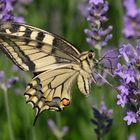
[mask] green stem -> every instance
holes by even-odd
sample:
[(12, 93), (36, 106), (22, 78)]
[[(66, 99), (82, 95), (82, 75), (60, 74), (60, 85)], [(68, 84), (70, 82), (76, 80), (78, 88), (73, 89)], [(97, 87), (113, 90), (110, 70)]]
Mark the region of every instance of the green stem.
[(10, 115), (10, 111), (8, 101), (8, 95), (7, 91), (4, 87), (2, 88), (4, 92), (4, 99), (6, 111), (8, 122), (8, 126), (9, 132), (10, 140), (14, 140), (14, 137), (12, 129), (11, 120)]
[(97, 135), (97, 140), (100, 140), (100, 135)]
[(62, 139), (64, 138), (61, 137), (57, 138), (57, 140), (64, 140)]
[(61, 118), (60, 113), (56, 113), (56, 122), (59, 129), (61, 128)]
[(32, 139), (34, 140), (38, 140), (36, 138), (36, 134), (34, 126), (32, 129)]
[[(60, 113), (56, 113), (56, 123), (60, 131), (61, 127), (61, 117)], [(57, 140), (63, 140), (63, 137), (57, 137)]]

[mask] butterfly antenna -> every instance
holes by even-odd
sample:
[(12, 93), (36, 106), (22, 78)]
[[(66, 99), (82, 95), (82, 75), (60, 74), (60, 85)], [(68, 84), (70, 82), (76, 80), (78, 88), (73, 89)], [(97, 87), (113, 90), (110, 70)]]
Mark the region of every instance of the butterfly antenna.
[[(112, 87), (113, 90), (117, 91), (117, 93), (119, 93), (118, 89), (114, 86), (107, 80), (100, 74), (96, 71), (94, 71), (97, 75), (103, 79), (110, 87)], [(111, 76), (113, 76), (111, 73), (104, 70), (105, 74), (106, 73), (110, 75)], [(95, 76), (93, 74), (92, 72), (92, 76)], [(103, 69), (100, 68), (100, 70), (103, 70)]]
[[(110, 87), (113, 87), (113, 85), (109, 82), (101, 75), (97, 72), (95, 71), (94, 71), (97, 75), (103, 79)], [(93, 74), (92, 72), (92, 76), (95, 76)]]
[(103, 67), (103, 68), (98, 68), (96, 69), (101, 70), (112, 77), (113, 77), (113, 74), (104, 69), (104, 68), (111, 69), (107, 67)]

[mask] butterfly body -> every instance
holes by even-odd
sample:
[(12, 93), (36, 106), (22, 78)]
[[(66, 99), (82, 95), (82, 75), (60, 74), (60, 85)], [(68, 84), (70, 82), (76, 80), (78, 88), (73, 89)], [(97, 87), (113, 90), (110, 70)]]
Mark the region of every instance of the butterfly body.
[(23, 70), (33, 72), (34, 76), (32, 80), (28, 85), (25, 92), (26, 101), (32, 105), (32, 107), (36, 109), (36, 116), (45, 110), (62, 110), (66, 106), (70, 104), (71, 97), (70, 93), (71, 87), (74, 81), (77, 81), (78, 88), (83, 94), (88, 95), (89, 93), (89, 86), (91, 82), (91, 77), (92, 69), (95, 64), (94, 60), (95, 56), (94, 52), (90, 51), (86, 51), (81, 53), (71, 44), (65, 40), (54, 34), (45, 31), (35, 27), (23, 24), (17, 23), (8, 22), (0, 23), (0, 48), (17, 66)]

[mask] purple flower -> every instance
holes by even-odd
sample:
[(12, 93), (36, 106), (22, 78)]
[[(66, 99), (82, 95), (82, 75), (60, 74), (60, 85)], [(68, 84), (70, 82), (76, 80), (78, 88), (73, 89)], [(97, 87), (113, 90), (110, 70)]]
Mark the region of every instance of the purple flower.
[(62, 127), (64, 128), (59, 128), (55, 122), (53, 120), (49, 119), (48, 119), (47, 123), (50, 129), (53, 133), (58, 139), (62, 139), (67, 133), (69, 129), (69, 127), (67, 126)]
[(140, 99), (140, 83), (139, 85), (140, 77), (140, 68), (139, 70), (140, 62), (140, 45), (138, 40), (136, 48), (131, 45), (132, 44), (122, 45), (122, 47), (119, 51), (120, 53), (120, 57), (118, 58), (122, 58), (124, 60), (124, 64), (123, 65), (119, 63), (118, 64), (117, 68), (114, 73), (114, 75), (119, 77), (120, 79), (120, 86), (118, 87), (118, 91), (120, 92), (117, 96), (117, 104), (122, 106), (124, 108), (125, 106), (126, 111), (126, 115), (124, 118), (125, 122), (126, 120), (128, 125), (129, 125), (140, 121), (140, 103), (139, 105)]
[(88, 44), (96, 48), (100, 49), (102, 47), (107, 45), (107, 43), (112, 37), (111, 30), (112, 32), (112, 26), (110, 26), (105, 29), (101, 25), (107, 21), (107, 17), (105, 15), (108, 10), (108, 3), (103, 0), (90, 0), (89, 3), (89, 4), (86, 10), (84, 10), (88, 12), (85, 12), (89, 14), (85, 14), (86, 16), (86, 18), (90, 25), (90, 29), (85, 29), (84, 31), (87, 36), (86, 40)]
[(124, 8), (125, 6), (127, 16), (134, 17), (137, 15), (137, 11), (136, 0), (124, 0)]
[(55, 125), (54, 121), (50, 119), (49, 118), (47, 122), (48, 124), (48, 125), (51, 130), (55, 129), (56, 126)]
[(126, 38), (134, 37), (135, 35), (135, 31), (134, 26), (132, 22), (132, 19), (128, 17), (124, 17), (124, 24), (123, 33)]
[(121, 49), (120, 47), (120, 51), (119, 49), (121, 56), (122, 54), (124, 58), (127, 63), (129, 63), (129, 60), (132, 64), (133, 60), (135, 63), (137, 56), (137, 52), (135, 48), (134, 50), (134, 47), (130, 44), (126, 44), (128, 45), (123, 45)]
[(11, 88), (11, 86), (15, 84), (19, 79), (18, 77), (13, 77), (11, 78), (7, 81), (5, 85), (6, 85), (7, 88)]
[(131, 133), (133, 134), (129, 135), (128, 140), (137, 140), (137, 137), (135, 133)]
[(139, 25), (140, 21), (140, 9), (138, 8), (137, 8), (136, 4), (136, 0), (124, 0), (124, 3), (123, 3), (125, 10), (124, 22), (124, 26), (123, 33), (126, 38), (139, 38), (140, 36), (140, 23)]
[(136, 115), (134, 112), (130, 111), (128, 111), (127, 114), (123, 119), (128, 122), (127, 123), (129, 126), (130, 124), (135, 123), (137, 122)]
[(104, 2), (104, 0), (90, 0), (89, 2), (90, 4), (94, 3), (96, 5), (101, 4), (99, 3), (103, 4)]
[(62, 129), (63, 135), (67, 135), (65, 134), (69, 131), (69, 127), (68, 126), (64, 126)]
[(117, 96), (118, 102), (117, 100), (117, 105), (121, 105), (123, 107), (126, 105), (127, 101), (126, 95), (124, 94), (118, 94)]
[(6, 90), (12, 87), (19, 79), (18, 77), (11, 77), (11, 78), (7, 80), (5, 76), (5, 72), (4, 71), (0, 71), (0, 88), (1, 88), (5, 90)]
[(128, 100), (127, 97), (129, 93), (129, 91), (128, 87), (124, 86), (125, 85), (120, 85), (118, 88), (118, 89), (121, 93), (117, 95), (117, 105), (121, 105), (123, 107), (127, 104)]
[[(15, 13), (14, 15), (13, 10), (18, 14), (20, 14), (21, 9), (23, 9), (25, 9), (21, 7), (22, 4), (27, 4), (32, 2), (32, 0), (18, 0), (20, 1), (12, 0), (1, 0), (0, 3), (0, 21), (11, 21), (20, 22), (24, 22), (24, 18), (20, 16), (15, 16)], [(19, 6), (20, 5), (20, 8), (18, 8)], [(17, 7), (15, 6), (18, 5)], [(14, 9), (15, 7), (15, 11)], [(23, 11), (25, 10), (21, 10)], [(22, 13), (23, 16), (23, 12)]]
[(1, 3), (0, 12), (0, 20), (3, 21), (9, 21), (7, 20), (14, 21), (18, 21), (16, 22), (21, 21), (22, 21), (24, 20), (19, 20), (18, 17), (17, 17), (12, 13), (13, 9), (13, 7), (12, 0), (1, 0), (0, 5)]
[(118, 90), (120, 90), (122, 94), (127, 95), (128, 95), (128, 88), (126, 86), (122, 85), (121, 84), (118, 88)]
[(133, 65), (127, 65), (129, 66), (121, 65), (120, 63), (116, 66), (118, 66), (116, 70), (115, 71), (115, 75), (118, 75), (119, 76), (127, 83), (133, 82), (134, 84), (136, 76), (136, 75), (135, 71), (132, 66)]
[(100, 112), (103, 114), (104, 114), (109, 118), (111, 118), (112, 117), (113, 111), (112, 109), (108, 109), (105, 103), (106, 102), (101, 102), (100, 108)]
[(6, 13), (12, 10), (13, 10), (13, 9), (12, 5), (11, 0), (1, 0), (0, 3), (0, 13)]

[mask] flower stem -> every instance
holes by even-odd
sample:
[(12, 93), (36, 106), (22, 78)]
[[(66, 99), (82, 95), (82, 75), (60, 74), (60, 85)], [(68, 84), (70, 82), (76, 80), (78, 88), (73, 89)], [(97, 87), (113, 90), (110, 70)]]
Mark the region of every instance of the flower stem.
[(36, 138), (36, 134), (34, 126), (32, 129), (32, 139), (34, 140), (38, 140)]
[(6, 111), (8, 122), (8, 126), (9, 132), (10, 140), (14, 140), (14, 137), (12, 129), (11, 120), (10, 115), (10, 111), (8, 101), (8, 94), (6, 89), (4, 88), (3, 87), (4, 95), (4, 99)]
[(59, 129), (61, 128), (61, 118), (60, 113), (56, 113), (56, 122)]
[(100, 137), (99, 133), (97, 136), (97, 140), (101, 140)]
[[(59, 129), (61, 129), (61, 117), (60, 113), (56, 113), (56, 122)], [(63, 140), (63, 137), (57, 137), (57, 140)]]

